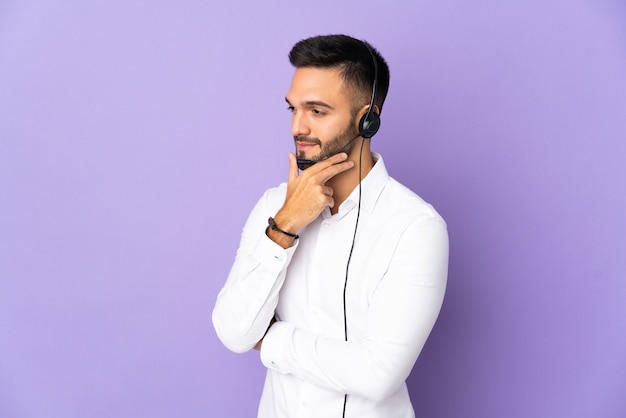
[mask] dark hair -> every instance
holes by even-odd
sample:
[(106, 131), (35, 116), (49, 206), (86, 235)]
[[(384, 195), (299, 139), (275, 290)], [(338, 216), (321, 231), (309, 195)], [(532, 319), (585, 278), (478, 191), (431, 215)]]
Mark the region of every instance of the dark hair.
[[(363, 100), (369, 104), (371, 97), (376, 70), (372, 56), (373, 52), (376, 60), (378, 74), (375, 104), (381, 112), (389, 87), (389, 67), (380, 53), (369, 44), (364, 41), (344, 35), (323, 35), (302, 40), (295, 44), (289, 54), (290, 63), (297, 68), (309, 67), (322, 68), (336, 68), (340, 70), (347, 87), (353, 89), (358, 100)], [(371, 49), (372, 54), (368, 49), (368, 45)]]

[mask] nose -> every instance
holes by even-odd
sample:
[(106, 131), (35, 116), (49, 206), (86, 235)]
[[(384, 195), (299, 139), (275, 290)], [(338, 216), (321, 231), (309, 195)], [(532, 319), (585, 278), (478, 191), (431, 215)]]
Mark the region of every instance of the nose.
[(309, 136), (310, 132), (310, 128), (305, 116), (302, 112), (294, 111), (292, 116), (291, 127), (293, 136)]

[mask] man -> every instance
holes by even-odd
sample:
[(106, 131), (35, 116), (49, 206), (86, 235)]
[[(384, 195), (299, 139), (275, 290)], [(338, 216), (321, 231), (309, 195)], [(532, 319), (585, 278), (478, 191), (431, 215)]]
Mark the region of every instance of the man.
[(387, 63), (369, 44), (342, 34), (303, 39), (294, 46), (288, 57), (296, 69), (286, 99), (292, 118), (292, 130), (297, 152), (289, 156), (288, 182), (267, 191), (254, 208), (243, 230), (240, 246), (226, 284), (219, 294), (213, 313), (213, 324), (221, 341), (235, 353), (259, 348), (261, 360), (268, 370), (259, 408), (258, 417), (379, 417), (390, 418), (415, 416), (405, 382), (435, 322), (443, 300), (447, 276), (448, 242), (445, 222), (429, 204), (388, 176), (382, 157), (370, 151), (370, 137), (376, 133), (390, 78)]

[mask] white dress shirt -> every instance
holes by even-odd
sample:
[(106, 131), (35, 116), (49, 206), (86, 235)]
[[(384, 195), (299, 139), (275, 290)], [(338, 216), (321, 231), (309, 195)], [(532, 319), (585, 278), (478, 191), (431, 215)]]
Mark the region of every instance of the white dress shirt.
[[(445, 222), (429, 204), (389, 176), (380, 155), (372, 153), (376, 163), (362, 183), (361, 207), (356, 238), (346, 285), (346, 271), (356, 222), (359, 191), (358, 186), (333, 216), (327, 207), (318, 218), (298, 233), (300, 237), (291, 248), (284, 249), (269, 239), (265, 233), (268, 218), (275, 215), (285, 201), (286, 183), (267, 191), (252, 211), (243, 230), (240, 246), (227, 281), (218, 296), (212, 320), (218, 336), (231, 351), (244, 352), (251, 349), (264, 336), (260, 357), (267, 370), (258, 418), (342, 417), (344, 394), (348, 394), (345, 416), (357, 418), (394, 418), (415, 417), (405, 382), (438, 316), (445, 291), (448, 263), (448, 237)], [(344, 284), (346, 288), (346, 314), (348, 341), (344, 341)], [(278, 319), (265, 334), (272, 317)]]

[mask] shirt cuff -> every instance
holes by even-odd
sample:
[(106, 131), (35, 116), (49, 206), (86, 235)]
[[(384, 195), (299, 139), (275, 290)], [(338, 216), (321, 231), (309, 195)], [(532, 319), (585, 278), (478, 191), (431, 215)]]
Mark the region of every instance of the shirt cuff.
[(258, 260), (266, 260), (270, 259), (278, 262), (282, 264), (289, 262), (295, 251), (300, 240), (295, 240), (294, 245), (286, 249), (285, 249), (273, 241), (263, 232), (263, 237), (259, 240), (253, 253)]
[(292, 344), (293, 336), (295, 330), (295, 326), (288, 322), (278, 321), (272, 325), (266, 334), (263, 340), (260, 352), (260, 359), (264, 366), (269, 369), (284, 374), (289, 373), (291, 367), (292, 357), (290, 353), (290, 348)]

